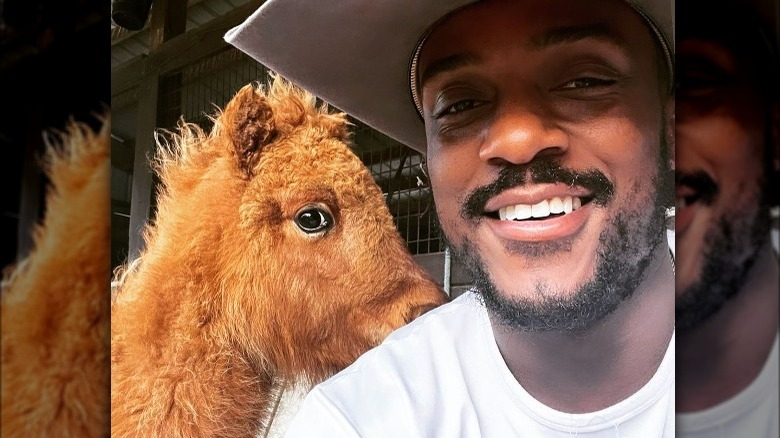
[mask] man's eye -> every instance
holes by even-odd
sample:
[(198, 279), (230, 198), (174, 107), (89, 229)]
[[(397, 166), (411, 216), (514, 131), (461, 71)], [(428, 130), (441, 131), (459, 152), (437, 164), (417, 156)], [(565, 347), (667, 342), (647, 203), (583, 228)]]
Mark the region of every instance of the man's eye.
[(459, 101), (451, 105), (447, 106), (438, 113), (435, 117), (440, 117), (448, 115), (452, 115), (464, 112), (473, 109), (479, 105), (478, 101), (471, 99)]
[(588, 77), (578, 78), (569, 81), (560, 86), (559, 89), (564, 90), (571, 90), (593, 88), (612, 85), (617, 81), (610, 79), (604, 79)]

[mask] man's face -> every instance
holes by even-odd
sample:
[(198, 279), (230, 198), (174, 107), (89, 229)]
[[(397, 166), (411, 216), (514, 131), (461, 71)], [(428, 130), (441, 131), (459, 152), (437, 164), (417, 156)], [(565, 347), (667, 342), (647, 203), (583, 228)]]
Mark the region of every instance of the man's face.
[(516, 328), (543, 330), (586, 328), (607, 315), (636, 288), (653, 252), (664, 236), (663, 211), (657, 189), (665, 122), (663, 92), (659, 77), (655, 44), (647, 27), (632, 9), (621, 2), (606, 0), (579, 2), (486, 1), (461, 10), (440, 24), (429, 36), (421, 52), (419, 68), (426, 131), (431, 184), (442, 229), (455, 250), (472, 268), (476, 283), (492, 310)]
[(677, 43), (676, 161), (677, 183), (676, 187), (677, 207), (676, 217), (677, 255), (676, 282), (678, 327), (682, 330), (695, 326), (715, 311), (744, 284), (746, 274), (768, 232), (769, 217), (762, 198), (765, 174), (763, 161), (765, 134), (764, 128), (766, 108), (762, 101), (760, 91), (748, 64), (737, 59), (729, 49), (715, 41), (690, 37)]

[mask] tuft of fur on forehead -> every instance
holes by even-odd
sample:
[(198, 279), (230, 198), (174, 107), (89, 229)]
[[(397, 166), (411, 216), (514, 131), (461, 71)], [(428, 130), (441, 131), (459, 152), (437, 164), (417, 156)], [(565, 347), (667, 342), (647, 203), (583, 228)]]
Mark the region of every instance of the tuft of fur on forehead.
[[(250, 179), (253, 175), (261, 153), (268, 144), (280, 143), (297, 133), (305, 133), (307, 142), (290, 144), (286, 146), (302, 145), (306, 147), (312, 143), (331, 138), (345, 143), (349, 137), (347, 116), (343, 113), (331, 114), (328, 104), (317, 105), (315, 96), (276, 75), (270, 86), (259, 84), (249, 84), (240, 89), (225, 109), (210, 118), (214, 124), (211, 133), (206, 133), (199, 125), (179, 120), (176, 132), (162, 130), (156, 134), (157, 152), (152, 162), (152, 166), (166, 188), (179, 184), (185, 185), (192, 178), (197, 179), (212, 162), (229, 154), (240, 164), (237, 170), (244, 179)], [(227, 142), (233, 143), (234, 147), (225, 147)]]

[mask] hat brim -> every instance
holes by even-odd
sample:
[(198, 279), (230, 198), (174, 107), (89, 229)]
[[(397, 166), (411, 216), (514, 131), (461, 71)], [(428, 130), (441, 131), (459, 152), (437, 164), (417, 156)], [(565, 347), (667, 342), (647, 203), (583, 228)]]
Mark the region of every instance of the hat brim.
[[(429, 0), (418, 2), (351, 0), (332, 2), (314, 2), (303, 0), (270, 0), (264, 4), (243, 23), (227, 32), (225, 40), (269, 68), (333, 105), (381, 132), (423, 153), (426, 149), (424, 124), (416, 109), (410, 86), (410, 63), (419, 42), (430, 26), (449, 13), (476, 0)], [(650, 22), (669, 55), (673, 46), (673, 0), (639, 0), (629, 2)]]

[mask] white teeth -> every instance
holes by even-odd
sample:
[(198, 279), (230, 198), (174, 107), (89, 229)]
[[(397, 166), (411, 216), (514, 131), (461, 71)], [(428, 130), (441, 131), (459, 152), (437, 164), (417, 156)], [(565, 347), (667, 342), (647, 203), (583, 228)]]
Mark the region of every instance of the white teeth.
[(564, 212), (564, 206), (563, 202), (560, 198), (556, 197), (552, 198), (549, 202), (549, 210), (551, 214), (559, 214)]
[(529, 205), (520, 204), (515, 206), (515, 220), (522, 220), (527, 219), (533, 217), (533, 207)]
[(565, 196), (563, 203), (563, 207), (564, 213), (571, 213), (573, 210), (572, 201), (572, 197), (568, 196), (566, 198)]
[(531, 218), (542, 218), (547, 217), (552, 214), (567, 214), (581, 207), (581, 199), (578, 197), (565, 196), (567, 197), (555, 197), (544, 200), (534, 205), (520, 204), (505, 207), (500, 209), (498, 213), (501, 220), (523, 220)]
[(539, 218), (546, 217), (550, 215), (550, 208), (548, 200), (544, 200), (532, 206), (532, 216), (535, 218)]

